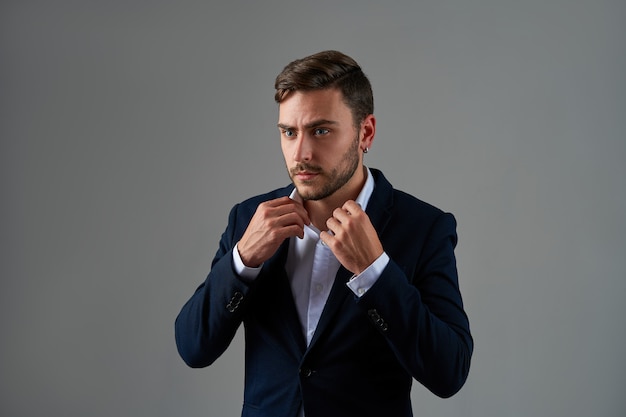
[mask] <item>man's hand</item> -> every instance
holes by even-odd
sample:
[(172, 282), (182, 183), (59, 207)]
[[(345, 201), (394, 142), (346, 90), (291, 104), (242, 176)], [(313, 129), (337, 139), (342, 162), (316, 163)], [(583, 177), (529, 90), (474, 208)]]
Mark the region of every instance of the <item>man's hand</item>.
[(249, 267), (258, 267), (273, 255), (285, 239), (293, 236), (304, 237), (304, 226), (310, 224), (309, 216), (302, 204), (287, 197), (283, 197), (262, 203), (258, 207), (247, 228), (237, 246), (242, 262)]
[(360, 274), (378, 258), (384, 252), (376, 231), (367, 215), (355, 201), (349, 200), (340, 208), (335, 209), (332, 217), (327, 220), (328, 231), (321, 232), (320, 238), (332, 251), (343, 266), (354, 274)]

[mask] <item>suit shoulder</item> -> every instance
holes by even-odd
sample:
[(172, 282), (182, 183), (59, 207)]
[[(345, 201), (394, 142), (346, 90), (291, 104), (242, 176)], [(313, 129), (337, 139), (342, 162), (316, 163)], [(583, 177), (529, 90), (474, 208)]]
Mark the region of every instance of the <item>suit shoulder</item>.
[(398, 228), (411, 232), (414, 239), (417, 236), (447, 236), (451, 237), (456, 246), (457, 236), (456, 228), (457, 222), (454, 215), (402, 191), (394, 190), (394, 200), (393, 217), (396, 223), (394, 225), (397, 231)]
[(419, 212), (422, 216), (433, 217), (438, 217), (444, 213), (444, 211), (437, 207), (401, 190), (393, 189), (394, 197), (394, 205), (400, 210), (405, 210), (413, 212)]

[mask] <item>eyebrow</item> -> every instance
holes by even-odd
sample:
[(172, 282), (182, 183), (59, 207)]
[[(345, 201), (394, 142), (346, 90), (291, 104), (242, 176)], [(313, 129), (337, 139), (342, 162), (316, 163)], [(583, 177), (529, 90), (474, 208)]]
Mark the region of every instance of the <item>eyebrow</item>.
[[(308, 129), (317, 127), (325, 125), (335, 125), (340, 124), (336, 121), (324, 119), (319, 119), (321, 120), (316, 120), (312, 122), (305, 125), (304, 127)], [(290, 126), (280, 123), (278, 123), (277, 126), (282, 129), (287, 130), (294, 130), (294, 128)]]

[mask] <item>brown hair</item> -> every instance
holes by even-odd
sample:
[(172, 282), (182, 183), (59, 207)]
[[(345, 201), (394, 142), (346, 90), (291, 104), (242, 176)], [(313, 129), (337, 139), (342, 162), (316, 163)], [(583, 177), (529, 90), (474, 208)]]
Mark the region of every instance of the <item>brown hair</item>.
[(317, 90), (336, 88), (340, 90), (346, 104), (351, 110), (355, 126), (359, 126), (366, 116), (373, 113), (374, 108), (372, 91), (370, 82), (355, 60), (341, 52), (329, 50), (317, 53), (294, 61), (288, 64), (277, 77), (275, 81), (275, 100), (278, 104), (283, 101), (289, 92)]

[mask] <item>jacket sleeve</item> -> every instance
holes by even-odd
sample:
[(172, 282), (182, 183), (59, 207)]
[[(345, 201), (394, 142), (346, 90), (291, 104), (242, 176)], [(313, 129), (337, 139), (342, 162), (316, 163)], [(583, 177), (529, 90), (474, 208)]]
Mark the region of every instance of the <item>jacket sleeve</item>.
[(238, 205), (230, 211), (228, 227), (221, 237), (219, 248), (212, 262), (211, 272), (183, 307), (175, 321), (175, 336), (178, 352), (187, 365), (195, 368), (208, 366), (214, 362), (228, 347), (243, 319), (243, 315), (250, 287), (247, 283), (239, 279), (233, 268), (232, 261), (232, 251), (235, 244), (235, 236)]
[(468, 375), (473, 347), (473, 340), (470, 333), (468, 318), (464, 310), (459, 288), (454, 250), (457, 240), (455, 219), (451, 214), (442, 213), (433, 223), (423, 245), (419, 250), (406, 244), (405, 250), (394, 259), (394, 253), (390, 254), (391, 259), (378, 280), (370, 290), (358, 300), (358, 304), (385, 338), (399, 361), (412, 376), (439, 397), (450, 397), (462, 387)]

